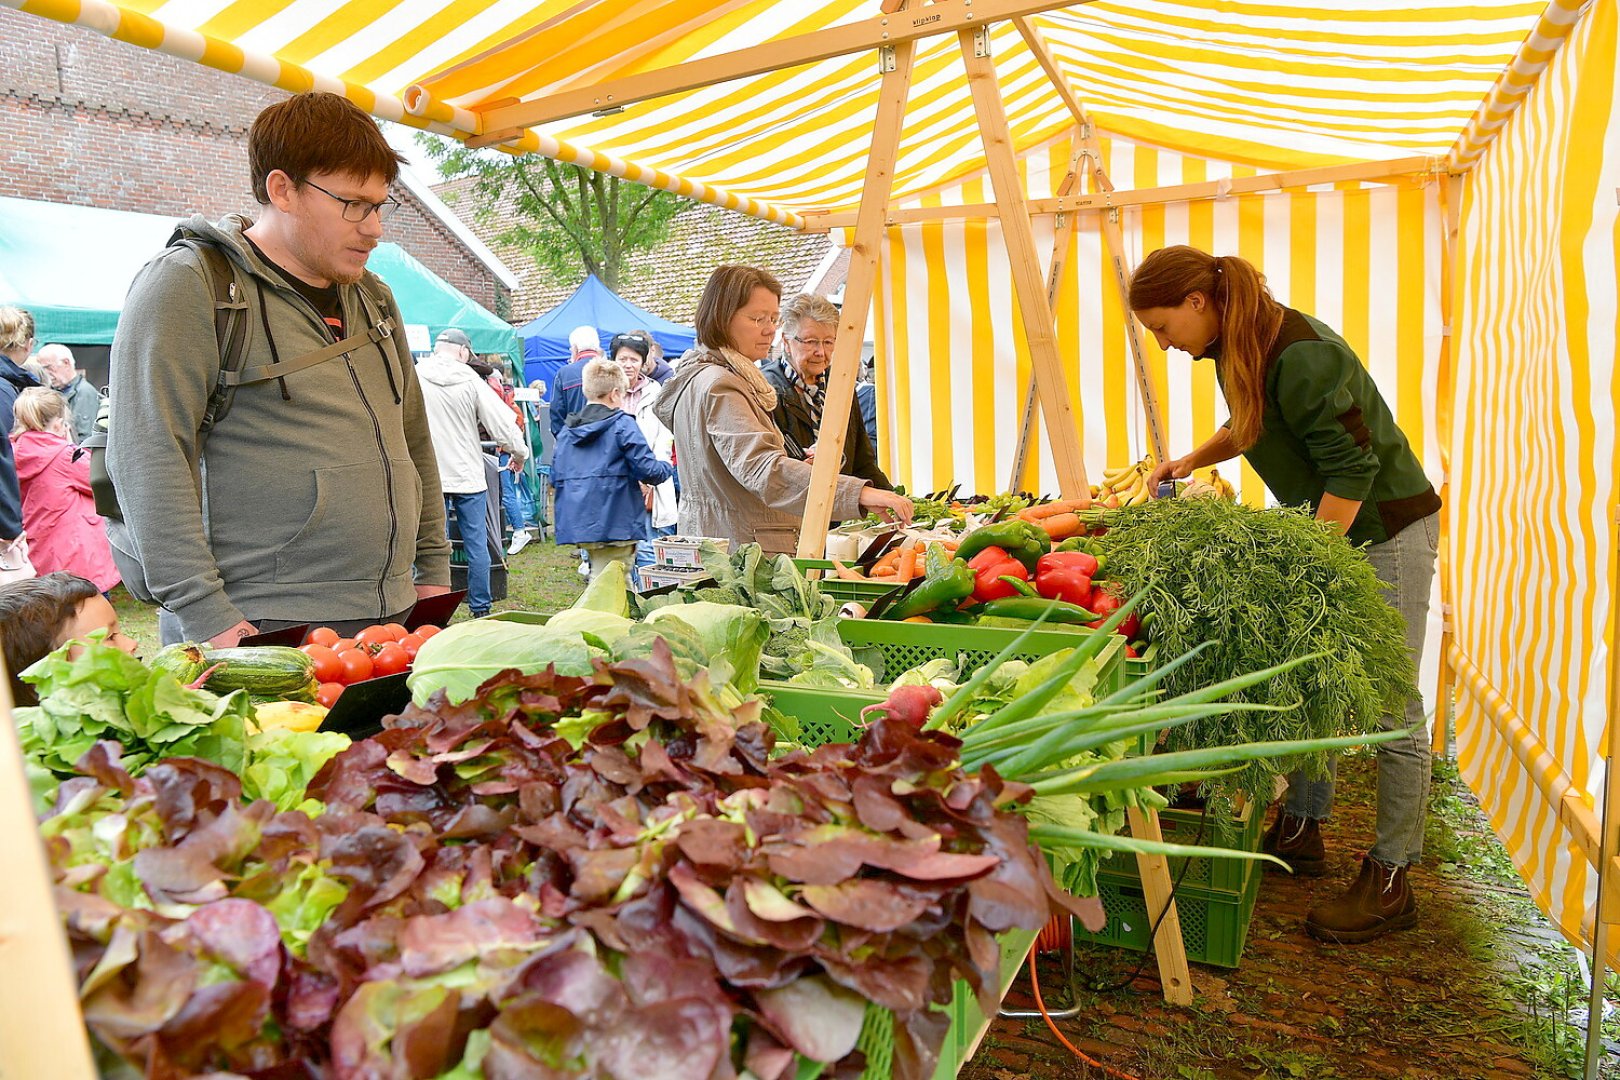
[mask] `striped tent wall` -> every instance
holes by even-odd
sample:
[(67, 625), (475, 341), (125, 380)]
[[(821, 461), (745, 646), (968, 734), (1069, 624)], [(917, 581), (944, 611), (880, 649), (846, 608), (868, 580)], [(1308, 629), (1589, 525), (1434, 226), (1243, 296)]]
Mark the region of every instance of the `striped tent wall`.
[[(1131, 265), (1159, 246), (1186, 242), (1219, 253), (1241, 255), (1262, 268), (1279, 300), (1314, 314), (1338, 329), (1369, 365), (1406, 431), (1438, 479), (1438, 455), (1432, 415), (1440, 337), (1438, 209), (1434, 189), (1414, 181), (1394, 185), (1251, 195), (1124, 209), (1122, 225)], [(1001, 490), (1010, 478), (1029, 369), (999, 222), (978, 219), (937, 221), (890, 227), (881, 250), (882, 270), (873, 315), (885, 403), (880, 413), (880, 444), (886, 467), (917, 491), (961, 484), (982, 491)], [(1081, 213), (1056, 310), (1058, 336), (1082, 428), (1089, 472), (1142, 457), (1149, 444), (1118, 289), (1103, 245), (1100, 214)], [(1159, 351), (1148, 337), (1147, 353), (1173, 454), (1205, 439), (1226, 416), (1210, 365)], [(1120, 191), (1251, 175), (1256, 170), (1114, 139), (1102, 141), (1106, 167)], [(1070, 147), (1064, 139), (1022, 159), (1031, 198), (1047, 197), (1066, 171)], [(934, 206), (993, 201), (988, 182), (982, 178), (909, 203)], [(1046, 492), (1057, 487), (1043, 430), (1035, 449), (1030, 484)], [(1036, 248), (1049, 258), (1055, 219), (1048, 215), (1035, 218)], [(1256, 476), (1244, 470), (1243, 497), (1259, 503), (1265, 493)]]
[(1613, 638), (1616, 487), (1616, 193), (1620, 186), (1620, 126), (1617, 122), (1617, 4), (1597, 2), (1470, 174), (1463, 205), (1454, 408), (1449, 441), (1451, 561), (1446, 575), (1452, 600), (1458, 683), (1457, 724), (1459, 765), (1537, 900), (1572, 941), (1582, 941), (1595, 898), (1596, 879), (1560, 814), (1561, 793), (1594, 814), (1601, 800)]

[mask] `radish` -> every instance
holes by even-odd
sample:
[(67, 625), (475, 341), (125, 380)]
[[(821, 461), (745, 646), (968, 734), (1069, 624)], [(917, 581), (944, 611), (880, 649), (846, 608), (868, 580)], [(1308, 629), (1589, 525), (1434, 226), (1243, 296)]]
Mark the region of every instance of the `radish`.
[(869, 713), (880, 711), (890, 718), (920, 730), (925, 723), (931, 710), (943, 701), (943, 694), (937, 687), (925, 684), (902, 685), (891, 690), (886, 700), (866, 707), (861, 712), (863, 722)]

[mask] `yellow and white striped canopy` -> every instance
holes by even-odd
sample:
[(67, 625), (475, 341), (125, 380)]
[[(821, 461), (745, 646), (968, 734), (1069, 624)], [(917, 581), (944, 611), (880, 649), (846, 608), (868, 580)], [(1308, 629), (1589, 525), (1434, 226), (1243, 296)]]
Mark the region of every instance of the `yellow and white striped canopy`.
[[(1101, 130), (1189, 155), (1278, 168), (1450, 153), (1545, 13), (1579, 5), (1516, 0), (1414, 5), (1404, 0), (1349, 0), (1304, 6), (1253, 0), (1098, 0), (1031, 14), (1028, 20)], [(292, 90), (318, 87), (345, 93), (379, 116), (466, 135), (480, 134), (490, 108), (549, 97), (837, 28), (870, 37), (863, 25), (884, 17), (880, 0), (681, 0), (119, 0), (0, 0), (22, 10), (70, 22)], [(862, 50), (629, 105), (613, 116), (580, 115), (542, 125), (507, 144), (657, 183), (791, 224), (806, 211), (853, 208), (860, 191), (880, 80), (873, 51)], [(983, 156), (955, 33), (920, 39), (895, 182), (895, 197), (920, 195), (983, 170)], [(992, 46), (1016, 151), (1038, 147), (1072, 126), (1072, 118), (1013, 22), (994, 22)], [(914, 1), (906, 17), (972, 9), (972, 0)], [(1013, 0), (978, 0), (983, 18), (1042, 6)]]

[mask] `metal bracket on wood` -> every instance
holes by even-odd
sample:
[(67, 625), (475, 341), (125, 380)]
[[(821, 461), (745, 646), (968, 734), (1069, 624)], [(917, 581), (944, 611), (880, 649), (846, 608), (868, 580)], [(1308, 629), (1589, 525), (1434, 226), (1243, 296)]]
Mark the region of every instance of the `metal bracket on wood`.
[(975, 57), (987, 57), (991, 55), (990, 37), (991, 27), (987, 25), (980, 25), (973, 31), (974, 53)]
[(878, 48), (878, 65), (880, 74), (887, 74), (896, 70), (896, 60), (895, 47), (891, 45), (883, 45)]

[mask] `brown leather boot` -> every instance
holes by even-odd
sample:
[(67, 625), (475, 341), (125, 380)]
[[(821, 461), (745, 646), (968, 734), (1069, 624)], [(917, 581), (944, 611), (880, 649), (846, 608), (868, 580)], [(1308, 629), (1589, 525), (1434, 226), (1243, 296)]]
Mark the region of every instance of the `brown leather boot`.
[[(1296, 875), (1303, 877), (1320, 877), (1325, 871), (1325, 854), (1319, 821), (1293, 815), (1280, 810), (1275, 820), (1262, 839), (1261, 851), (1285, 861)], [(1274, 864), (1267, 863), (1267, 870), (1279, 870)]]
[(1363, 943), (1391, 931), (1412, 927), (1417, 921), (1415, 904), (1407, 879), (1407, 867), (1384, 864), (1368, 855), (1364, 858), (1360, 874), (1344, 895), (1312, 909), (1304, 922), (1310, 936), (1329, 943)]

